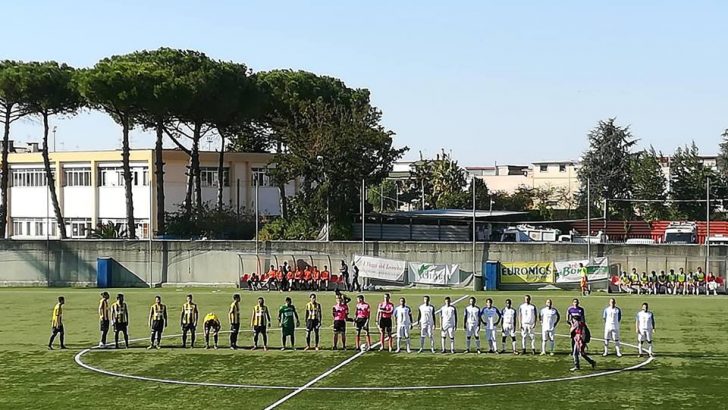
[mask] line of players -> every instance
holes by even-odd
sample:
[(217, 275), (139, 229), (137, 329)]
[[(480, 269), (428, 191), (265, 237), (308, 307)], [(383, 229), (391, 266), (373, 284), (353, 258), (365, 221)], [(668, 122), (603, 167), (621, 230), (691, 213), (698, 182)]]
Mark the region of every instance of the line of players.
[[(372, 345), (369, 326), (372, 311), (363, 294), (358, 296), (353, 319), (349, 313), (350, 298), (337, 291), (336, 302), (331, 311), (333, 322), (333, 349), (337, 350), (340, 337), (342, 349), (346, 350), (346, 322), (355, 322), (357, 350), (365, 350), (378, 345), (380, 351), (387, 345), (389, 351), (393, 351), (393, 341), (396, 336), (396, 352), (401, 352), (401, 341), (404, 340), (406, 351), (411, 352), (410, 331), (416, 324), (420, 329), (419, 353), (425, 349), (425, 342), (428, 337), (431, 352), (435, 352), (436, 317), (439, 312), (439, 327), (441, 335), (441, 352), (445, 353), (449, 340), (449, 351), (455, 354), (455, 338), (457, 327), (457, 311), (449, 297), (444, 298), (444, 305), (436, 311), (427, 295), (418, 309), (417, 322), (413, 321), (412, 311), (404, 298), (400, 298), (398, 306), (394, 306), (388, 293), (384, 295), (384, 300), (377, 305), (376, 322), (379, 332), (379, 343)], [(471, 339), (475, 338), (476, 352), (481, 353), (480, 326), (484, 326), (489, 353), (505, 353), (507, 338), (511, 339), (512, 353), (518, 355), (516, 333), (520, 328), (522, 354), (526, 354), (526, 346), (529, 339), (532, 354), (536, 354), (535, 337), (537, 322), (541, 323), (541, 355), (549, 354), (553, 355), (555, 348), (555, 330), (562, 317), (549, 298), (540, 312), (532, 303), (530, 295), (526, 295), (517, 310), (512, 307), (512, 301), (508, 298), (502, 311), (494, 307), (492, 298), (487, 298), (483, 309), (477, 306), (475, 297), (470, 297), (468, 306), (464, 309), (463, 328), (466, 334), (466, 353), (471, 352)], [(101, 337), (99, 347), (106, 347), (109, 328), (113, 326), (115, 347), (119, 349), (119, 336), (123, 335), (125, 347), (129, 345), (129, 310), (123, 294), (118, 294), (114, 303), (109, 306), (109, 293), (103, 292), (98, 308)], [(617, 356), (621, 357), (620, 330), (622, 314), (614, 299), (610, 299), (602, 315), (604, 323), (604, 357), (608, 354), (609, 341), (614, 343)], [(320, 330), (323, 320), (323, 310), (313, 292), (305, 308), (306, 332), (306, 349), (320, 350)], [(268, 349), (268, 330), (273, 320), (263, 298), (259, 298), (252, 310), (250, 325), (253, 331), (253, 349), (257, 349), (261, 338), (263, 351)], [(160, 296), (156, 296), (148, 314), (148, 324), (151, 330), (149, 349), (161, 347), (162, 334), (168, 323), (167, 307), (162, 302)], [(281, 329), (282, 350), (286, 349), (287, 340), (295, 347), (295, 330), (300, 324), (298, 313), (288, 296), (278, 311), (278, 325)], [(182, 330), (182, 348), (186, 347), (189, 333), (190, 347), (194, 347), (200, 310), (191, 295), (187, 295), (180, 317), (180, 326)], [(655, 327), (654, 315), (648, 310), (648, 304), (644, 303), (635, 320), (639, 356), (643, 355), (643, 343), (648, 344), (647, 353), (652, 356), (652, 337)], [(574, 298), (566, 314), (572, 339), (572, 352), (578, 365), (577, 352), (573, 345), (577, 334), (587, 331), (585, 311)], [(215, 313), (209, 313), (202, 319), (206, 348), (218, 348), (218, 337), (222, 324)], [(234, 294), (228, 313), (230, 328), (230, 349), (238, 349), (237, 341), (240, 328), (240, 294)], [(60, 335), (60, 345), (64, 350), (63, 306), (66, 300), (61, 296), (53, 310), (51, 335), (48, 345), (50, 350), (56, 336)], [(501, 351), (497, 345), (498, 329), (502, 337)], [(361, 344), (362, 332), (366, 337), (367, 344)], [(591, 336), (587, 336), (583, 346), (584, 350)], [(209, 345), (212, 334), (213, 346)]]
[(683, 268), (679, 268), (677, 274), (672, 268), (666, 273), (663, 269), (659, 275), (653, 270), (649, 275), (644, 271), (639, 275), (636, 268), (632, 268), (631, 273), (621, 272), (619, 279), (619, 285), (620, 291), (629, 293), (660, 294), (660, 293), (677, 295), (699, 295), (702, 288), (706, 296), (710, 294), (717, 295), (717, 291), (719, 287), (719, 279), (712, 272), (704, 273), (700, 266), (695, 272), (685, 272)]

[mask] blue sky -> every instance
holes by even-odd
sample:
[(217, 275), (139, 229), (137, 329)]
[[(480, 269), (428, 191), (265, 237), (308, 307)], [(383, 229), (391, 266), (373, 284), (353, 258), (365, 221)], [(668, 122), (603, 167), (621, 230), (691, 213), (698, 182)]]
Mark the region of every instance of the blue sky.
[[(410, 147), (407, 159), (448, 150), (464, 165), (520, 164), (538, 160), (577, 159), (587, 147), (586, 133), (598, 120), (615, 116), (621, 124), (630, 125), (641, 146), (653, 145), (666, 154), (694, 139), (703, 153), (717, 153), (721, 133), (728, 125), (728, 31), (726, 25), (728, 1), (523, 1), (439, 2), (417, 1), (382, 2), (322, 1), (84, 1), (64, 2), (32, 1), (3, 4), (2, 58), (25, 60), (56, 60), (76, 66), (90, 66), (104, 56), (163, 46), (201, 50), (215, 58), (243, 62), (256, 71), (277, 68), (302, 69), (338, 77), (351, 86), (371, 89), (374, 103), (384, 111), (384, 124), (397, 133), (394, 143)], [(59, 149), (112, 149), (119, 146), (119, 130), (110, 119), (99, 113), (84, 113), (74, 118), (56, 121)], [(39, 140), (40, 125), (27, 120), (14, 126), (13, 138), (19, 141)], [(132, 142), (137, 147), (151, 147), (153, 139), (137, 131)]]

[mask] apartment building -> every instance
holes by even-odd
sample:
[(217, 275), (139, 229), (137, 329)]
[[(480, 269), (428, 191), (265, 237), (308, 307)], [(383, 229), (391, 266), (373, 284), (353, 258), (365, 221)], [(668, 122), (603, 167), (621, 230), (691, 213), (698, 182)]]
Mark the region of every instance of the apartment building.
[[(100, 223), (112, 222), (126, 226), (126, 200), (121, 158), (121, 151), (79, 151), (75, 152), (51, 152), (50, 157), (59, 203), (63, 213), (67, 236), (73, 238), (86, 238), (91, 228)], [(10, 153), (8, 160), (10, 169), (8, 227), (6, 235), (12, 238), (58, 238), (59, 233), (50, 196), (41, 154), (34, 146), (21, 152)], [(280, 215), (279, 189), (271, 184), (268, 174), (272, 153), (226, 153), (224, 160), (223, 185), (223, 200), (229, 206), (242, 210), (255, 210), (256, 180), (258, 185), (258, 210), (261, 214)], [(155, 231), (157, 222), (156, 217), (156, 177), (154, 173), (154, 150), (131, 150), (130, 159), (135, 222), (139, 238), (149, 238), (150, 233)], [(168, 212), (175, 211), (185, 198), (187, 179), (186, 175), (189, 158), (184, 152), (177, 150), (163, 150), (164, 172), (165, 203), (160, 205)], [(217, 198), (218, 174), (218, 152), (200, 152), (202, 195), (203, 201), (215, 203)], [(293, 181), (285, 186), (286, 196), (292, 196), (298, 191), (298, 181)]]

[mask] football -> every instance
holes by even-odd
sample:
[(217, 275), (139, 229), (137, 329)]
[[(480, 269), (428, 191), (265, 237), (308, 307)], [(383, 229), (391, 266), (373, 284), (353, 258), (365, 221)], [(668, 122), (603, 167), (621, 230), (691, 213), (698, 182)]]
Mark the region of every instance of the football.
[(363, 352), (367, 351), (368, 347), (366, 344), (362, 344), (360, 347), (360, 350)]

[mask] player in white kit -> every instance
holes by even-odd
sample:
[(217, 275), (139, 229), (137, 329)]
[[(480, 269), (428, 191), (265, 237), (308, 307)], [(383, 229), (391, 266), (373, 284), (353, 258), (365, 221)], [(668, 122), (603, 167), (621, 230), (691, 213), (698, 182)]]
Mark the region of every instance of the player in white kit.
[(616, 302), (614, 298), (609, 299), (609, 305), (603, 310), (604, 330), (604, 349), (603, 356), (608, 356), (608, 345), (610, 340), (614, 341), (616, 354), (618, 357), (622, 357), (620, 342), (620, 324), (622, 315), (620, 308), (616, 306)]
[(466, 332), (466, 349), (465, 353), (470, 353), (471, 339), (474, 336), (476, 343), (476, 350), (477, 354), (481, 354), (481, 345), (479, 336), (480, 328), (480, 309), (476, 304), (476, 298), (472, 296), (469, 300), (469, 305), (465, 308), (464, 317), (464, 328)]
[(547, 299), (546, 306), (541, 309), (539, 317), (542, 329), (542, 334), (541, 355), (546, 355), (546, 345), (547, 339), (550, 343), (550, 355), (553, 356), (555, 348), (555, 340), (554, 338), (555, 328), (558, 324), (560, 320), (560, 315), (557, 309), (553, 308), (551, 299)]
[(485, 307), (481, 311), (480, 315), (481, 321), (485, 326), (485, 339), (488, 344), (489, 349), (489, 353), (499, 353), (497, 346), (496, 337), (497, 325), (500, 321), (501, 315), (500, 311), (492, 305), (492, 299), (487, 297)]
[(441, 309), (440, 316), (441, 314), (441, 344), (442, 348), (441, 352), (445, 354), (445, 348), (446, 338), (450, 338), (450, 352), (455, 354), (455, 333), (457, 321), (457, 312), (455, 307), (451, 305), (451, 301), (450, 297), (445, 297), (445, 304)]
[(430, 304), (430, 296), (424, 296), (424, 303), (418, 307), (418, 318), (417, 322), (420, 327), (420, 348), (418, 352), (419, 353), (423, 352), (425, 339), (427, 336), (430, 340), (430, 348), (432, 353), (435, 353), (434, 340), (435, 314), (435, 310), (434, 306)]
[(400, 304), (394, 310), (393, 314), (397, 324), (397, 347), (396, 352), (400, 353), (400, 342), (403, 337), (405, 340), (407, 353), (411, 353), (409, 332), (412, 327), (412, 318), (411, 309), (406, 304), (405, 298), (400, 298)]
[(532, 354), (536, 355), (535, 346), (535, 341), (534, 330), (536, 325), (537, 315), (537, 310), (535, 305), (531, 304), (531, 298), (529, 294), (524, 297), (525, 302), (519, 306), (518, 317), (521, 331), (522, 343), (522, 353), (526, 354), (526, 339), (530, 338)]
[(501, 323), (502, 327), (502, 346), (501, 353), (505, 353), (506, 338), (510, 336), (512, 340), (512, 348), (513, 354), (518, 354), (518, 351), (516, 349), (516, 333), (515, 329), (517, 312), (514, 310), (511, 305), (512, 304), (511, 299), (506, 299), (506, 304), (502, 311), (502, 319)]
[(637, 313), (636, 320), (636, 330), (638, 337), (638, 354), (641, 358), (643, 354), (643, 343), (647, 342), (648, 346), (647, 351), (650, 357), (653, 357), (652, 343), (654, 330), (655, 330), (655, 323), (653, 313), (649, 309), (647, 303), (643, 303), (641, 311)]

